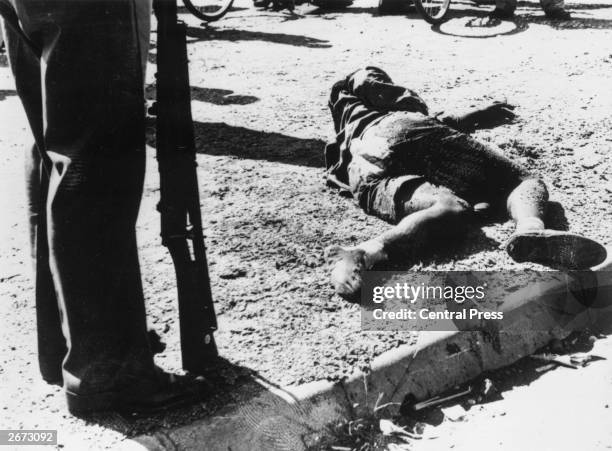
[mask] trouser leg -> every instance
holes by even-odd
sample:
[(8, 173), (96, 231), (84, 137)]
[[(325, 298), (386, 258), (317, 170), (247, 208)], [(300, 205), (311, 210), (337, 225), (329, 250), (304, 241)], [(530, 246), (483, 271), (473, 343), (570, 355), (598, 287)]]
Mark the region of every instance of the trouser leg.
[(42, 160), (39, 146), (44, 145), (43, 128), (42, 97), (40, 79), (40, 64), (38, 59), (10, 26), (5, 26), (7, 39), (7, 47), (13, 72), (15, 77), (17, 90), (22, 100), (36, 142), (26, 150), (25, 161), (26, 196), (27, 200), (31, 254), (33, 258), (34, 270), (39, 368), (44, 379), (50, 382), (61, 382), (61, 365), (66, 353), (66, 343), (62, 333), (59, 309), (49, 265), (49, 257), (46, 227), (45, 208), (48, 180), (47, 174), (42, 167)]
[[(550, 12), (555, 11), (564, 10), (565, 7), (564, 0), (540, 0), (541, 8), (546, 12)], [(496, 0), (496, 8), (508, 13), (514, 13), (517, 5), (517, 0)]]
[(565, 4), (563, 0), (540, 0), (540, 2), (541, 6), (544, 11), (551, 11), (564, 10), (565, 8)]
[[(45, 210), (49, 264), (61, 315), (63, 332), (68, 348), (63, 364), (65, 386), (78, 394), (113, 389), (123, 373), (151, 373), (153, 364), (147, 340), (143, 297), (136, 249), (135, 228), (144, 175), (144, 122), (142, 86), (142, 66), (134, 2), (78, 1), (19, 2), (17, 10), (26, 33), (42, 46), (45, 62), (40, 73), (41, 95), (38, 101), (42, 106), (44, 125), (28, 114), (35, 135), (41, 129), (43, 155), (50, 163)], [(15, 70), (18, 88), (26, 110), (32, 110), (36, 100), (19, 90), (20, 70)]]
[[(46, 197), (49, 180), (46, 172), (40, 170), (40, 158), (32, 156), (31, 159), (38, 164), (38, 169), (31, 170), (31, 177), (37, 179), (30, 182), (29, 190), (31, 211), (37, 211), (36, 215), (31, 218), (31, 226), (34, 230), (31, 234), (31, 238), (34, 242), (33, 247), (35, 259), (35, 290), (38, 348), (38, 354), (40, 370), (44, 380), (53, 383), (62, 382), (61, 366), (67, 352), (67, 348), (65, 338), (62, 332), (60, 311), (49, 264), (49, 250), (47, 232), (47, 218), (45, 212)], [(38, 192), (34, 189), (38, 187)]]
[(141, 63), (143, 78), (144, 79), (146, 72), (146, 67), (148, 58), (148, 54), (150, 38), (150, 32), (152, 8), (152, 0), (140, 0), (136, 2), (136, 13), (138, 37), (141, 55)]
[(517, 0), (496, 0), (496, 9), (501, 10), (509, 14), (515, 13), (514, 12), (517, 6)]

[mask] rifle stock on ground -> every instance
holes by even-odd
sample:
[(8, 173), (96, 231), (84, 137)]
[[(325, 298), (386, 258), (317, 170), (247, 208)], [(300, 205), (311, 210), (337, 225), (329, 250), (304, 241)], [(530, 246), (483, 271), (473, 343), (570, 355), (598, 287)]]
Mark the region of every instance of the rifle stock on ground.
[(158, 21), (157, 36), (157, 157), (159, 168), (161, 197), (158, 206), (161, 216), (161, 230), (162, 242), (169, 250), (175, 267), (178, 293), (181, 344), (183, 368), (199, 375), (212, 365), (217, 354), (213, 333), (217, 327), (210, 285), (201, 219), (200, 202), (196, 169), (195, 144), (191, 110), (191, 102), (186, 41), (186, 24), (178, 21), (176, 0), (154, 0), (154, 10)]

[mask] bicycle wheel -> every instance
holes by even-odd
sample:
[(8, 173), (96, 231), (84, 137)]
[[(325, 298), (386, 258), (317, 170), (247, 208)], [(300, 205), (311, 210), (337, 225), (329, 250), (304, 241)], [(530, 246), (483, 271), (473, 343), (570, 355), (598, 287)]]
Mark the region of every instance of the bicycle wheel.
[(414, 0), (415, 7), (426, 21), (432, 24), (438, 24), (443, 22), (447, 13), (448, 13), (451, 0)]
[(234, 1), (235, 0), (183, 0), (184, 5), (189, 12), (198, 18), (207, 22), (215, 21), (223, 17), (231, 7)]

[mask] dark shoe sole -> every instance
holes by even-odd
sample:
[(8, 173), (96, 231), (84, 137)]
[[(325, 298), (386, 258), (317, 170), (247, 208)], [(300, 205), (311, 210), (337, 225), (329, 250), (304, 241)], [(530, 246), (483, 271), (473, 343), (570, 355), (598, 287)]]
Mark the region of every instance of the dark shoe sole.
[(89, 395), (78, 395), (67, 390), (66, 389), (67, 405), (68, 409), (71, 414), (77, 416), (82, 416), (98, 412), (102, 412), (116, 410), (115, 408), (117, 401), (117, 393), (107, 393), (109, 392)]
[(602, 263), (608, 255), (605, 247), (593, 240), (579, 235), (567, 232), (548, 231), (517, 234), (511, 237), (506, 247), (508, 253), (516, 262), (532, 262), (558, 268), (576, 270), (585, 270)]

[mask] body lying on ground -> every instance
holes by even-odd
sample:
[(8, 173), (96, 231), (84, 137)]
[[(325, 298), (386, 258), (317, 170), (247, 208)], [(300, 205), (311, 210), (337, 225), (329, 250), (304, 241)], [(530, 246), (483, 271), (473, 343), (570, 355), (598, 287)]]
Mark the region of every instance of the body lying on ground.
[(513, 106), (500, 102), (461, 115), (445, 114), (430, 115), (427, 105), (414, 91), (394, 84), (389, 76), (379, 68), (367, 67), (353, 73), (333, 85), (329, 101), (336, 133), (335, 142), (326, 145), (325, 156), (329, 184), (353, 196), (365, 212), (395, 225), (382, 234), (353, 247), (332, 246), (326, 249), (326, 256), (332, 267), (332, 283), (337, 293), (348, 299), (357, 297), (361, 289), (362, 272), (383, 261), (405, 257), (423, 251), (434, 241), (464, 232), (482, 212), (503, 208), (515, 222), (517, 228), (506, 245), (506, 251), (517, 262), (529, 261), (564, 269), (587, 269), (603, 261), (606, 255), (605, 248), (597, 242), (574, 233), (547, 229), (544, 220), (548, 199), (548, 191), (543, 181), (490, 145), (473, 139), (468, 133), (478, 127), (491, 127), (514, 119)]

